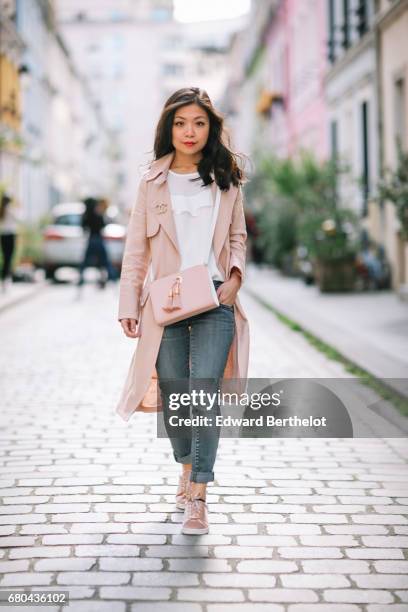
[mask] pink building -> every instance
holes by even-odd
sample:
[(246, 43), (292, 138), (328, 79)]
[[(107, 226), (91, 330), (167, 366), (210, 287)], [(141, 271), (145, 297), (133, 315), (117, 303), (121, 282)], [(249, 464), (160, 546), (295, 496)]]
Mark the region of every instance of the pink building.
[(272, 16), (265, 38), (266, 52), (266, 88), (258, 106), (258, 111), (269, 117), (270, 141), (275, 152), (280, 156), (293, 155), (303, 148), (312, 150), (319, 159), (327, 158), (329, 151), (328, 122), (323, 81), (327, 65), (326, 0), (280, 0)]

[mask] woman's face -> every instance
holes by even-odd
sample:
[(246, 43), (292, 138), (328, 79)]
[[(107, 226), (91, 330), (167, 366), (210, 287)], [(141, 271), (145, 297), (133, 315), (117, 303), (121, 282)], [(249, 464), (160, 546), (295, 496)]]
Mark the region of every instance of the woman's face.
[(175, 113), (173, 121), (172, 132), (172, 141), (173, 145), (177, 151), (185, 155), (192, 154), (196, 154), (203, 149), (208, 139), (210, 124), (209, 118), (205, 110), (193, 103), (179, 108)]

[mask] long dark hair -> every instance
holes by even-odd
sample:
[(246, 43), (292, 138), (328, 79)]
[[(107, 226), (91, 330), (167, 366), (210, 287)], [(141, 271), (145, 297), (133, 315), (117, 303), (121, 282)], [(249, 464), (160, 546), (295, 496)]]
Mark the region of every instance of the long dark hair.
[(206, 91), (197, 87), (179, 89), (170, 96), (165, 103), (156, 128), (154, 144), (154, 161), (175, 150), (172, 141), (172, 129), (175, 112), (181, 107), (194, 103), (201, 107), (208, 115), (210, 123), (209, 133), (207, 142), (202, 151), (202, 157), (198, 164), (197, 169), (205, 186), (214, 182), (210, 174), (214, 173), (215, 181), (221, 190), (227, 191), (231, 183), (238, 186), (248, 181), (243, 170), (238, 163), (238, 158), (242, 158), (242, 154), (234, 153), (230, 148), (230, 139), (228, 131), (224, 124), (224, 118), (214, 107)]
[(10, 196), (8, 194), (4, 193), (1, 195), (0, 202), (0, 219), (2, 219), (5, 217), (6, 207), (10, 204), (12, 200)]

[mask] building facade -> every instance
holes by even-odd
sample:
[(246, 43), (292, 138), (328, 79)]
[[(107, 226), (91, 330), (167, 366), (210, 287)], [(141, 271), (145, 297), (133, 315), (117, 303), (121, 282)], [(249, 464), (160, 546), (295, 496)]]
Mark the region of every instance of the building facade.
[(259, 150), (272, 152), (280, 156), (295, 156), (303, 149), (311, 150), (319, 159), (332, 158), (339, 162), (338, 192), (340, 205), (354, 210), (372, 242), (383, 249), (391, 267), (393, 288), (408, 293), (408, 249), (393, 203), (381, 201), (378, 186), (388, 169), (395, 169), (397, 164), (397, 137), (406, 151), (408, 146), (408, 0), (267, 0), (253, 2), (248, 28), (236, 34), (229, 49), (229, 75), (223, 100), (239, 148), (251, 157)]
[(327, 51), (330, 67), (325, 78), (330, 130), (330, 149), (332, 157), (336, 157), (348, 169), (339, 179), (339, 193), (343, 204), (353, 209), (368, 227), (369, 208), (375, 200), (379, 175), (378, 104), (376, 76), (376, 56), (374, 22), (375, 18), (375, 8), (372, 0), (350, 0), (340, 3), (335, 0), (327, 0), (328, 44)]
[[(382, 173), (396, 168), (398, 155), (398, 138), (404, 151), (408, 151), (408, 1), (404, 0), (391, 2), (382, 0), (379, 4), (376, 24), (379, 90), (379, 96), (381, 112), (380, 131), (381, 136), (380, 161)], [(408, 244), (402, 235), (400, 222), (396, 215), (394, 205), (390, 202), (382, 202), (380, 211), (373, 223), (373, 229), (382, 239), (392, 266), (394, 288), (406, 295), (408, 291)]]
[(220, 104), (222, 110), (226, 116), (231, 129), (234, 147), (238, 151), (251, 157), (255, 150), (271, 146), (269, 139), (270, 133), (267, 129), (267, 118), (265, 113), (257, 111), (259, 103), (262, 99), (263, 93), (268, 84), (268, 65), (266, 60), (265, 43), (265, 38), (267, 27), (279, 4), (279, 0), (254, 0), (251, 5), (251, 9), (246, 21), (246, 26), (239, 30), (232, 36), (227, 58), (227, 72), (228, 76), (225, 82), (224, 91)]
[(172, 0), (161, 0), (134, 2), (130, 0), (112, 0), (92, 1), (85, 3), (75, 0), (58, 0), (56, 4), (58, 24), (79, 73), (89, 84), (90, 90), (113, 137), (114, 158), (115, 203), (123, 209), (131, 209), (144, 164), (151, 157), (152, 141), (152, 128), (160, 107), (162, 88), (162, 64), (160, 60), (162, 40), (172, 28)]
[(350, 165), (351, 172), (341, 180), (341, 195), (344, 203), (353, 207), (360, 215), (362, 224), (373, 242), (383, 247), (391, 266), (393, 289), (399, 290), (408, 284), (408, 251), (393, 204), (381, 201), (378, 190), (379, 183), (388, 169), (395, 169), (397, 162), (397, 136), (401, 141), (403, 148), (407, 148), (407, 118), (408, 108), (406, 90), (408, 75), (408, 2), (404, 0), (350, 0), (341, 4), (333, 0), (328, 0), (328, 51), (331, 67), (326, 78), (326, 87), (330, 116), (331, 152)]
[[(240, 147), (249, 155), (256, 150), (269, 150), (280, 156), (296, 155), (303, 149), (312, 150), (320, 160), (328, 156), (328, 143), (327, 110), (324, 95), (324, 77), (327, 63), (325, 51), (326, 36), (325, 21), (325, 0), (307, 0), (301, 3), (294, 0), (258, 0), (253, 2), (248, 28), (234, 37), (230, 50), (230, 77), (225, 90), (225, 105), (234, 125), (234, 134)], [(233, 102), (227, 99), (230, 91), (235, 93)]]
[[(85, 81), (78, 74), (56, 25), (53, 3), (49, 0), (3, 0), (1, 19), (2, 36), (1, 95), (6, 98), (1, 105), (1, 182), (21, 202), (25, 218), (29, 223), (36, 222), (51, 209), (54, 204), (83, 197), (88, 189), (95, 193), (110, 194), (113, 190), (110, 181), (110, 137)], [(87, 146), (90, 131), (93, 135), (92, 145)]]
[(116, 164), (115, 169), (117, 202), (121, 208), (129, 211), (132, 207), (141, 175), (147, 164), (153, 157), (154, 131), (162, 106), (171, 93), (182, 87), (198, 86), (206, 89), (215, 102), (223, 88), (226, 76), (224, 65), (229, 33), (239, 26), (240, 20), (217, 22), (184, 23), (173, 20), (173, 0), (149, 0), (138, 2), (131, 0), (104, 0), (84, 3), (78, 0), (57, 0), (58, 22), (78, 70), (89, 83), (93, 95), (100, 105), (101, 113), (115, 138)]
[(274, 150), (281, 155), (296, 155), (302, 148), (311, 151), (320, 159), (326, 158), (328, 153), (327, 111), (323, 83), (327, 65), (325, 49), (326, 37), (326, 10), (325, 0), (308, 0), (304, 3), (293, 0), (285, 0), (279, 4), (270, 22), (265, 40), (268, 67), (266, 92), (264, 93), (265, 109), (269, 117), (269, 128)]
[(15, 197), (18, 197), (18, 187), (20, 178), (22, 134), (21, 84), (23, 71), (22, 58), (25, 44), (16, 26), (16, 8), (15, 3), (9, 1), (1, 0), (0, 5), (0, 189), (5, 189)]

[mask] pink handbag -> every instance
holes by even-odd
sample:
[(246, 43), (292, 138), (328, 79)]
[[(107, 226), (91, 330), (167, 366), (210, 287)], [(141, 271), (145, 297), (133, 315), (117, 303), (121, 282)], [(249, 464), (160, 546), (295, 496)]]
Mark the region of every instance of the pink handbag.
[(219, 307), (219, 302), (216, 290), (207, 265), (210, 254), (215, 224), (220, 203), (221, 192), (217, 185), (215, 202), (211, 221), (210, 242), (205, 263), (196, 265), (175, 273), (157, 279), (151, 282), (149, 288), (154, 317), (157, 324), (165, 326), (195, 315)]

